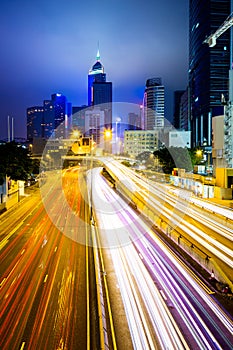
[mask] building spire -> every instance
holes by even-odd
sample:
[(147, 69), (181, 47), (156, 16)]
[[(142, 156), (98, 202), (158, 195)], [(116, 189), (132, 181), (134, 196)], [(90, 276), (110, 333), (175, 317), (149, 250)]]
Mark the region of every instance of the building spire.
[(97, 53), (96, 57), (97, 61), (100, 61), (100, 57), (99, 46), (99, 40), (98, 42), (98, 47), (97, 45), (98, 50), (97, 48)]

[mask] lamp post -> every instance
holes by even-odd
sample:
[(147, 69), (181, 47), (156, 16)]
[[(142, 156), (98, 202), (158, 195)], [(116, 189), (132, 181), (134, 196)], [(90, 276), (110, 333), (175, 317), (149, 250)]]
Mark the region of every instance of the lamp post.
[(199, 150), (196, 150), (196, 157), (198, 161), (198, 163), (201, 162), (201, 161), (203, 157), (203, 151), (201, 149), (197, 149)]
[(116, 135), (115, 133), (116, 137), (116, 141), (115, 139), (116, 143), (116, 154), (120, 153), (118, 151), (118, 133), (117, 129), (118, 123), (122, 122), (121, 121), (121, 118), (120, 117), (116, 117)]
[(91, 173), (90, 182), (90, 221), (93, 226), (95, 224), (93, 214), (93, 184), (92, 185), (93, 177), (93, 173), (92, 175), (93, 169), (93, 133), (91, 136), (91, 143), (90, 147), (91, 147), (90, 151), (91, 157), (90, 169)]
[(106, 143), (105, 147), (107, 152), (108, 154), (109, 152), (110, 147), (109, 144), (110, 140), (111, 142), (112, 136), (112, 130), (110, 129), (105, 129), (104, 132), (104, 139)]

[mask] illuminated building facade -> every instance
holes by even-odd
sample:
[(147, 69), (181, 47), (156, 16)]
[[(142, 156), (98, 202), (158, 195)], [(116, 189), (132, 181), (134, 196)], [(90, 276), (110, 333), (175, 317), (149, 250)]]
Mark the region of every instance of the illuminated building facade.
[(57, 137), (66, 138), (70, 127), (70, 121), (72, 113), (72, 108), (71, 103), (68, 102), (66, 97), (60, 93), (56, 93), (51, 95), (51, 100), (44, 100), (44, 136), (46, 139), (52, 136)]
[(63, 95), (59, 93), (51, 95), (51, 100), (44, 100), (43, 106), (31, 107), (27, 109), (27, 138), (31, 143), (34, 138), (42, 138), (47, 139), (51, 137), (57, 137), (66, 138), (69, 131), (72, 112), (72, 108), (71, 103), (67, 102), (67, 98)]
[(154, 151), (158, 149), (159, 139), (159, 132), (154, 130), (125, 130), (124, 135), (124, 153), (128, 154), (130, 156), (135, 157), (140, 154), (144, 152), (149, 152), (153, 153)]
[(98, 50), (96, 59), (98, 60), (96, 62), (89, 71), (88, 78), (88, 105), (89, 107), (93, 106), (97, 106), (103, 110), (105, 115), (104, 122), (105, 128), (112, 129), (112, 82), (106, 82), (106, 73), (104, 73), (104, 68), (100, 60), (99, 50)]
[(144, 95), (143, 105), (144, 109), (144, 114), (145, 130), (152, 130), (158, 128), (164, 128), (164, 88), (161, 78), (151, 78), (146, 81), (146, 85)]
[(94, 105), (94, 99), (93, 84), (96, 83), (105, 83), (106, 81), (106, 73), (104, 73), (104, 68), (100, 61), (100, 57), (99, 50), (98, 50), (96, 58), (97, 61), (96, 62), (89, 71), (88, 78), (88, 106), (90, 106)]
[(44, 136), (44, 126), (43, 128), (44, 122), (44, 111), (43, 107), (39, 106), (35, 106), (33, 107), (27, 108), (27, 141), (32, 142), (34, 137), (35, 138), (43, 138)]
[(230, 61), (230, 30), (225, 31), (218, 39), (215, 46), (209, 47), (204, 41), (210, 34), (215, 32), (223, 23), (230, 14), (231, 10), (231, 0), (220, 0), (222, 1), (210, 0), (203, 1), (197, 0), (190, 0), (189, 17), (189, 80), (190, 102), (190, 125), (192, 133), (192, 147), (211, 147), (211, 139), (212, 117), (220, 115), (223, 115), (224, 109), (222, 102), (223, 96), (227, 101), (228, 97), (228, 88)]
[(174, 128), (178, 129), (181, 128), (180, 117), (180, 108), (181, 98), (185, 91), (183, 90), (176, 90), (174, 93), (174, 107), (173, 124)]
[(85, 127), (86, 133), (85, 131), (85, 136), (93, 136), (94, 141), (98, 146), (102, 146), (104, 149), (104, 129), (105, 131), (104, 122), (105, 114), (103, 110), (101, 110), (98, 106), (94, 106), (96, 107), (86, 109), (85, 112)]

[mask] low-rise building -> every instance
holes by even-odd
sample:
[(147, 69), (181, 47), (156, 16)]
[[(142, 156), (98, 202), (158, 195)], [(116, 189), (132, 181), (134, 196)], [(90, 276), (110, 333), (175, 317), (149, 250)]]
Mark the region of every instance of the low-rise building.
[(140, 154), (144, 152), (148, 151), (152, 153), (158, 149), (158, 142), (159, 138), (158, 131), (154, 130), (125, 130), (124, 135), (124, 153), (128, 154), (130, 156), (135, 157)]
[(190, 148), (191, 146), (191, 131), (185, 131), (171, 130), (173, 131), (169, 131), (169, 147), (175, 147)]

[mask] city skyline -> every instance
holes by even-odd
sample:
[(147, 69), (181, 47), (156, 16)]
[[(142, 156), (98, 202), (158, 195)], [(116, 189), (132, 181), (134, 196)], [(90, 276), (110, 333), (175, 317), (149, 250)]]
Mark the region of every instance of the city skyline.
[(158, 1), (148, 1), (146, 6), (139, 1), (112, 4), (104, 0), (98, 8), (92, 9), (91, 1), (80, 4), (71, 1), (68, 6), (62, 1), (48, 3), (44, 1), (31, 3), (25, 0), (13, 6), (8, 1), (3, 1), (1, 16), (2, 44), (3, 52), (0, 59), (2, 71), (1, 98), (0, 117), (2, 126), (0, 134), (0, 138), (7, 137), (7, 116), (13, 117), (15, 128), (14, 133), (16, 137), (26, 136), (26, 109), (32, 106), (37, 105), (54, 93), (62, 93), (75, 106), (87, 104), (87, 77), (89, 69), (95, 62), (95, 58), (99, 41), (100, 58), (110, 81), (113, 85), (113, 101), (141, 104), (146, 80), (158, 76), (162, 77), (165, 88), (165, 117), (171, 120), (173, 116), (173, 95), (175, 90), (185, 89), (187, 85), (188, 57), (188, 1), (180, 1), (178, 6), (172, 0), (167, 0), (162, 3)]

